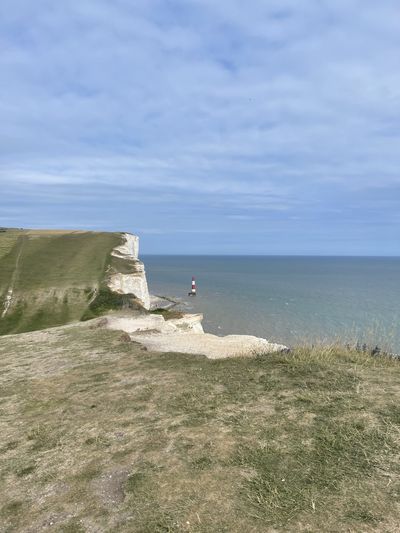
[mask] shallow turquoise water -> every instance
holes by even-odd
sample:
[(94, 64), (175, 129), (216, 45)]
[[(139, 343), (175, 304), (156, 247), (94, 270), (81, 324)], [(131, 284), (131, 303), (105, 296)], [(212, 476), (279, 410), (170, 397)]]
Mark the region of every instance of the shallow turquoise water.
[[(339, 337), (345, 340), (382, 344), (391, 350), (400, 351), (400, 258), (296, 257), (201, 256), (144, 256), (150, 291), (154, 294), (168, 295), (182, 299), (188, 310), (205, 314), (203, 325), (206, 331), (219, 334), (237, 333), (258, 335), (272, 340), (290, 344), (306, 341), (333, 340)], [(192, 275), (196, 276), (198, 294), (195, 299), (188, 297)]]

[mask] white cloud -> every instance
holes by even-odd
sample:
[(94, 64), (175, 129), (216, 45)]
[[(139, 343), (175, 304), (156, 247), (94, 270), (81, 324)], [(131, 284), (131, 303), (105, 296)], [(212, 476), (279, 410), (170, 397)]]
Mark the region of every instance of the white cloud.
[(100, 212), (105, 196), (124, 202), (124, 194), (134, 194), (148, 209), (162, 205), (181, 211), (187, 205), (209, 205), (217, 218), (219, 210), (239, 222), (252, 214), (229, 211), (237, 208), (280, 213), (291, 212), (292, 220), (302, 219), (302, 213), (337, 202), (344, 209), (354, 203), (355, 194), (367, 198), (371, 191), (382, 188), (388, 192), (379, 199), (383, 209), (400, 180), (399, 123), (400, 115), (400, 22), (397, 2), (389, 0), (383, 4), (370, 0), (309, 1), (300, 3), (293, 0), (256, 0), (245, 6), (240, 0), (196, 0), (168, 3), (153, 0), (66, 2), (56, 3), (44, 0), (34, 4), (5, 0), (0, 5), (1, 48), (0, 67), (4, 81), (0, 88), (0, 184), (10, 192), (35, 198), (89, 198), (87, 187), (91, 187)]

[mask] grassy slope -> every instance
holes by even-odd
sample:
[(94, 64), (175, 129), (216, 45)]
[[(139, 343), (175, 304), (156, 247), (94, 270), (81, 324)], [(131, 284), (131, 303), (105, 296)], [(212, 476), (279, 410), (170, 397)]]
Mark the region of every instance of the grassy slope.
[(92, 328), (87, 323), (77, 326), (0, 338), (2, 415), (0, 431), (1, 487), (0, 531), (40, 531), (51, 527), (58, 531), (174, 532), (349, 531), (398, 531), (399, 518), (400, 468), (398, 451), (400, 363), (341, 351), (302, 351), (259, 358), (210, 361), (203, 358), (173, 354), (153, 354), (132, 343), (126, 343), (119, 333)]
[(89, 299), (104, 277), (106, 268), (110, 261), (110, 251), (121, 242), (120, 234), (112, 233), (75, 232), (20, 230), (10, 230), (0, 233), (0, 292), (1, 312), (3, 308), (2, 304), (10, 286), (13, 286), (13, 304), (5, 318), (0, 319), (0, 334), (32, 330), (65, 323), (81, 318), (88, 306)]

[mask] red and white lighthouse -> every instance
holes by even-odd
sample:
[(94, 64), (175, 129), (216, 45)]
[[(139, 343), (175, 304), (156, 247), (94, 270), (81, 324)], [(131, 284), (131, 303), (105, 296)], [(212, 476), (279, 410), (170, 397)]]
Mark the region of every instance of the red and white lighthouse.
[(188, 293), (189, 296), (196, 296), (196, 283), (195, 278), (193, 275), (192, 278), (191, 292)]

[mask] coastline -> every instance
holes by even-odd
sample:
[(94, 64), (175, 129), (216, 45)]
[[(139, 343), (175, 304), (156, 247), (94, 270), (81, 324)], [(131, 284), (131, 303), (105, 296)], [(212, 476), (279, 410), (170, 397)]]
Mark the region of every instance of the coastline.
[(159, 352), (177, 352), (191, 354), (200, 354), (212, 359), (246, 356), (257, 354), (265, 354), (288, 349), (283, 344), (271, 343), (267, 339), (250, 335), (235, 335), (219, 336), (209, 333), (205, 333), (202, 326), (203, 314), (199, 313), (182, 313), (177, 317), (171, 316), (171, 310), (179, 305), (178, 299), (149, 294), (145, 266), (139, 259), (139, 238), (129, 233), (122, 233), (124, 242), (114, 249), (111, 255), (123, 262), (133, 266), (133, 271), (125, 273), (110, 271), (107, 283), (111, 290), (119, 294), (134, 295), (142, 304), (144, 312), (140, 314), (134, 313), (120, 313), (102, 318), (102, 324), (110, 329), (123, 331), (129, 335), (131, 340), (139, 343), (148, 349)]
[[(328, 258), (266, 257), (182, 256), (178, 257), (143, 256), (150, 287), (158, 294), (177, 295), (187, 302), (187, 312), (200, 312), (204, 314), (203, 326), (205, 331), (219, 335), (235, 333), (259, 336), (290, 346), (323, 342), (330, 344), (337, 343), (366, 344), (374, 348), (377, 344), (382, 350), (393, 353), (400, 353), (400, 331), (398, 327), (400, 312), (397, 296), (400, 279), (400, 258), (392, 258), (377, 260), (366, 258)], [(186, 298), (186, 289), (192, 274), (197, 275), (198, 295), (192, 299)]]

